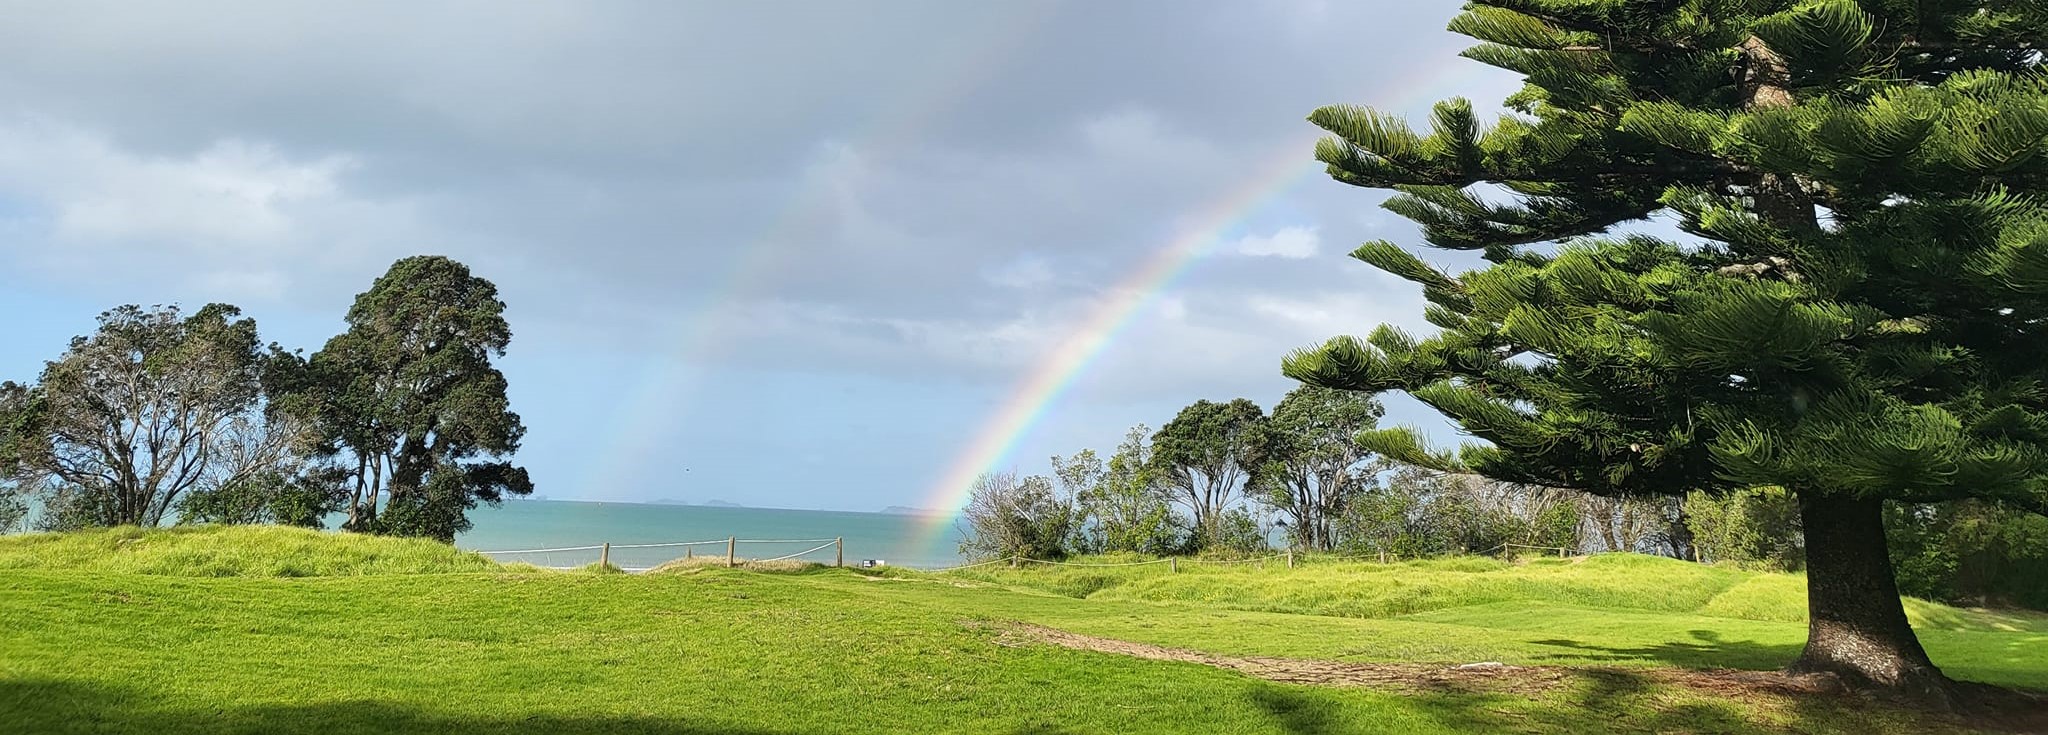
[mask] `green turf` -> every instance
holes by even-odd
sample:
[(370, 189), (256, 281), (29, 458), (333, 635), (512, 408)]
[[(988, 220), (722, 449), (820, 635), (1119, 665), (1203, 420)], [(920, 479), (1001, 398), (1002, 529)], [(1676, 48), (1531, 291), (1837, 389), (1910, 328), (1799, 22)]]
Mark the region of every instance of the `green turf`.
[[(1072, 584), (1052, 570), (870, 578), (845, 569), (776, 573), (703, 569), (656, 575), (471, 570), (472, 556), (390, 540), (245, 529), (0, 538), (0, 732), (451, 733), (1227, 732), (1232, 733), (1725, 732), (1909, 733), (1951, 724), (1840, 700), (1750, 699), (1739, 701), (1655, 684), (1637, 672), (1654, 665), (1774, 668), (1795, 652), (1803, 627), (1796, 622), (1705, 614), (1719, 596), (1754, 584), (1755, 574), (1698, 567), (1699, 577), (1671, 580), (1671, 603), (1630, 589), (1680, 573), (1647, 559), (1522, 566), (1467, 561), (1389, 569), (1331, 565), (1130, 576), (1083, 599), (1047, 591)], [(1218, 668), (1032, 645), (998, 645), (998, 628), (976, 622), (1026, 621), (1091, 634), (1215, 652), (1351, 660), (1592, 665), (1561, 690), (1541, 694), (1388, 690), (1270, 683)], [(1938, 660), (1963, 677), (2008, 684), (2048, 686), (2048, 629), (2038, 617), (1929, 608), (1927, 641)], [(1373, 589), (1399, 577), (1408, 581), (1397, 594)]]

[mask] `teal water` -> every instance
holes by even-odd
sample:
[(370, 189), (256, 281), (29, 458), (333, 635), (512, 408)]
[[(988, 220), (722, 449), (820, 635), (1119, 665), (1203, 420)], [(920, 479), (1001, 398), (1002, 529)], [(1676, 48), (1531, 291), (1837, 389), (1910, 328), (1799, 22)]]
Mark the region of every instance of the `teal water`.
[[(496, 507), (480, 507), (469, 513), (475, 528), (457, 537), (456, 546), (467, 550), (496, 551), (602, 545), (623, 545), (714, 540), (722, 543), (692, 547), (695, 555), (725, 556), (724, 538), (741, 538), (737, 553), (742, 558), (767, 559), (803, 551), (820, 543), (750, 544), (745, 540), (820, 539), (843, 538), (846, 564), (854, 565), (865, 559), (878, 559), (897, 566), (934, 568), (958, 564), (959, 530), (950, 528), (933, 544), (921, 544), (932, 521), (924, 517), (892, 514), (603, 502), (511, 501)], [(685, 555), (683, 547), (612, 550), (611, 563), (624, 568), (647, 568)], [(597, 550), (494, 555), (502, 561), (531, 563), (543, 566), (580, 566), (597, 561)], [(830, 564), (835, 551), (828, 547), (799, 558)]]

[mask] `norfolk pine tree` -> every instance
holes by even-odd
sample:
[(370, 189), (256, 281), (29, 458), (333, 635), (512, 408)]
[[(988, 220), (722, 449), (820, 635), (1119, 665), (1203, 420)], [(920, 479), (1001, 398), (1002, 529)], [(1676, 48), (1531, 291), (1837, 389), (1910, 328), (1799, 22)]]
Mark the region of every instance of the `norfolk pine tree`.
[[(1779, 485), (1798, 497), (1808, 557), (1810, 638), (1791, 671), (1835, 674), (1845, 681), (1949, 707), (1957, 689), (1929, 660), (1905, 618), (1884, 543), (1882, 501), (1939, 502), (1974, 496), (2042, 508), (2048, 470), (2048, 196), (2048, 76), (2037, 70), (2048, 14), (2039, 0), (1483, 0), (1469, 4), (1450, 29), (1482, 41), (1464, 56), (1526, 76), (1502, 120), (1486, 127), (1462, 98), (1438, 104), (1426, 134), (1387, 114), (1348, 105), (1317, 109), (1309, 120), (1333, 134), (1316, 147), (1332, 178), (1360, 187), (1395, 190), (1385, 207), (1419, 223), (1430, 247), (1480, 252), (1490, 265), (1453, 277), (1388, 241), (1364, 244), (1353, 257), (1422, 286), (1435, 335), (1420, 340), (1389, 326), (1290, 355), (1284, 372), (1311, 384), (1361, 391), (1405, 390), (1484, 442), (1453, 452), (1429, 449), (1411, 429), (1363, 433), (1367, 449), (1429, 467), (1626, 498)], [(1660, 212), (1691, 236), (1682, 242), (1604, 232)]]

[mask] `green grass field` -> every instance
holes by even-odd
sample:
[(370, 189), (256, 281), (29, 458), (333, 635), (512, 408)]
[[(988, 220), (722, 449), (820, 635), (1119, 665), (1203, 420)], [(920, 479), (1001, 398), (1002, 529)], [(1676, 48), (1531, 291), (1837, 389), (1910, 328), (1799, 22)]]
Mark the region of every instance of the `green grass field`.
[[(1161, 568), (977, 570), (940, 574), (816, 569), (778, 573), (702, 568), (645, 576), (508, 569), (440, 545), (279, 529), (130, 530), (0, 538), (0, 733), (827, 733), (860, 732), (1057, 733), (1170, 732), (1253, 733), (1725, 732), (1904, 733), (1957, 730), (1961, 724), (1847, 698), (1695, 686), (1671, 675), (1687, 669), (1773, 669), (1793, 657), (1802, 638), (1800, 579), (1624, 555), (1510, 565), (1480, 558), (1385, 565), (1305, 561), (1301, 568), (1183, 565), (1176, 575)], [(1934, 658), (1961, 679), (2048, 689), (2048, 617), (1956, 609), (1914, 602), (1913, 616)], [(1367, 670), (1431, 669), (1486, 660), (1533, 667), (1492, 680), (1358, 686), (1281, 683), (1210, 665), (1063, 648), (1016, 634), (1016, 623), (1219, 656), (1288, 658)]]

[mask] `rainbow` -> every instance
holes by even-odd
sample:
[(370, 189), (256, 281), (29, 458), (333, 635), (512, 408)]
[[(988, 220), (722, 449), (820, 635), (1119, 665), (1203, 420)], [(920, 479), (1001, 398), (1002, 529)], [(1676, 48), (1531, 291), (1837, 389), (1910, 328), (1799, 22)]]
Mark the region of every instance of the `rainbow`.
[[(1003, 463), (1037, 423), (1126, 327), (1188, 270), (1213, 250), (1224, 234), (1296, 184), (1321, 173), (1325, 168), (1310, 153), (1322, 133), (1317, 131), (1278, 148), (1246, 181), (1201, 209), (1206, 214), (1146, 258), (1120, 282), (1108, 289), (1104, 298), (1076, 325), (1068, 336), (1036, 363), (943, 471), (919, 506), (937, 511), (926, 516), (919, 543), (922, 548), (939, 548), (953, 531), (976, 478)], [(1476, 64), (1456, 64), (1407, 80), (1402, 86), (1373, 96), (1395, 102), (1381, 107), (1405, 110), (1418, 103), (1436, 98), (1435, 91), (1457, 78), (1474, 75)]]

